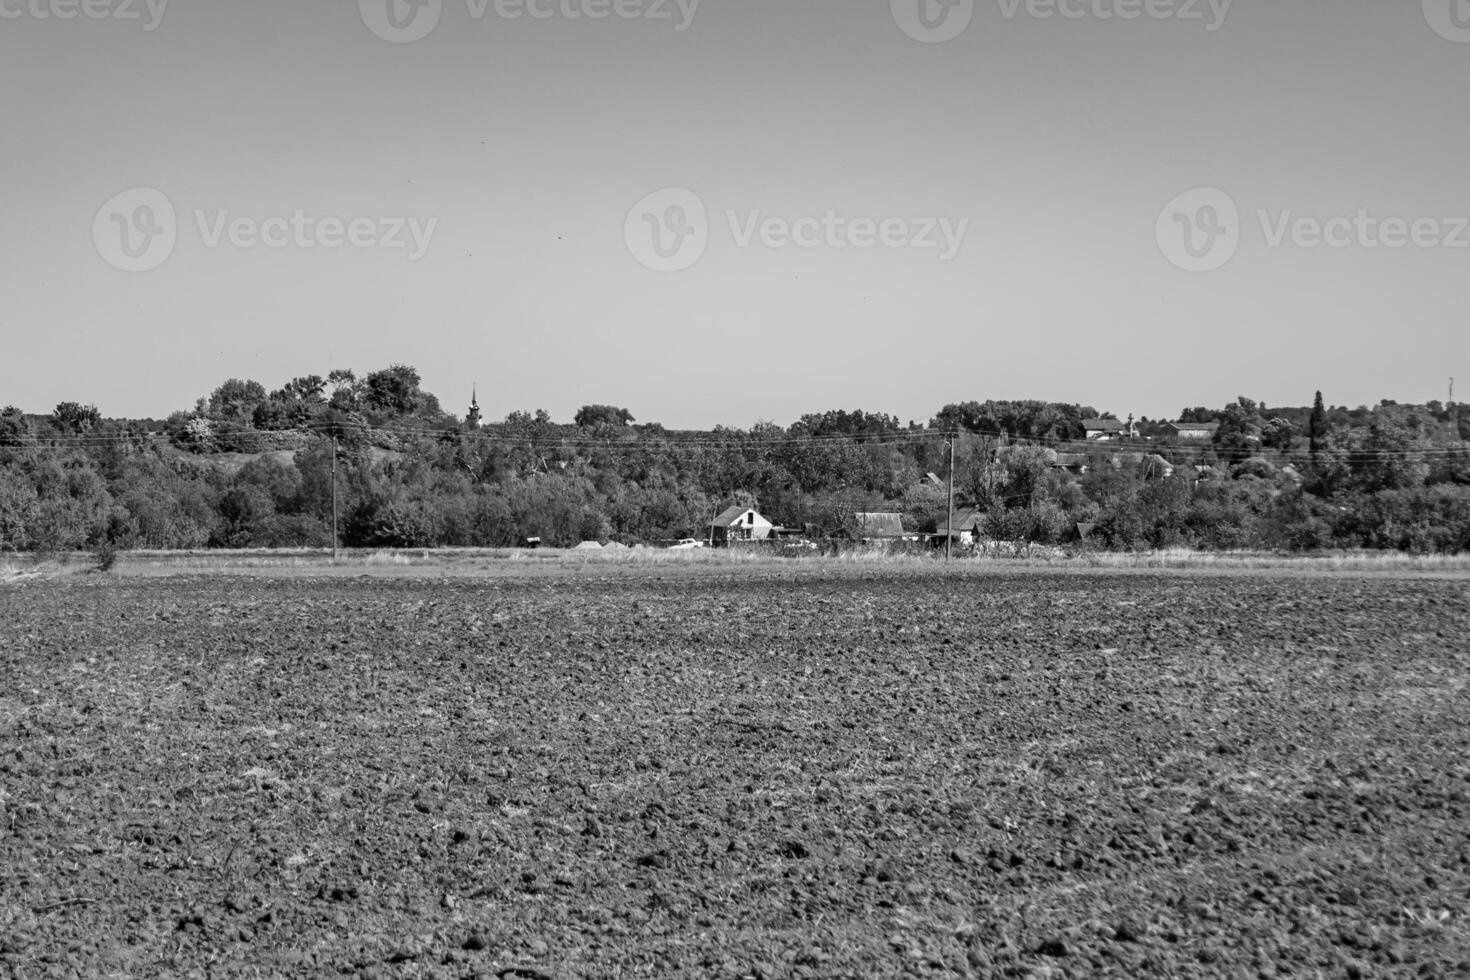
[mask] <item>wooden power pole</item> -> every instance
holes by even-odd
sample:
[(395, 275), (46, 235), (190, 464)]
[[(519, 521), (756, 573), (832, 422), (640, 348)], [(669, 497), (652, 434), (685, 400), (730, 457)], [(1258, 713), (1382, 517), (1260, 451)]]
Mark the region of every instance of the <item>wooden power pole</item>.
[(338, 529), (339, 525), (338, 516), (338, 444), (337, 437), (333, 434), (332, 441), (332, 554), (334, 563), (338, 562)]
[(954, 500), (955, 460), (955, 447), (957, 439), (953, 434), (949, 440), (950, 458), (949, 462), (948, 499), (948, 512), (946, 526), (946, 562), (952, 561)]

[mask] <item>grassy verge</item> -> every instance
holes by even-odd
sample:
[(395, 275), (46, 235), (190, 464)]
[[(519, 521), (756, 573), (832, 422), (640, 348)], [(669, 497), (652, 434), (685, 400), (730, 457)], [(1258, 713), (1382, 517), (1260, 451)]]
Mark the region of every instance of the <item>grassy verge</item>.
[[(140, 577), (215, 573), (281, 576), (347, 575), (428, 576), (532, 574), (543, 571), (638, 569), (700, 569), (765, 568), (815, 571), (848, 569), (939, 570), (946, 567), (943, 554), (894, 554), (879, 550), (856, 550), (835, 554), (778, 555), (768, 552), (718, 549), (582, 551), (551, 549), (411, 549), (344, 550), (335, 562), (328, 551), (280, 550), (137, 551), (120, 553), (113, 571), (101, 574), (89, 554), (37, 558), (18, 554), (0, 559), (0, 584), (78, 575)], [(1019, 554), (1009, 550), (956, 556), (951, 566), (959, 571), (982, 572), (1026, 569), (1142, 571), (1257, 572), (1340, 574), (1364, 573), (1454, 576), (1470, 575), (1470, 555), (1449, 556), (1372, 552), (1342, 552), (1300, 556), (1253, 552), (1211, 553), (1177, 549), (1132, 553), (1093, 552), (1067, 556), (1052, 548)]]

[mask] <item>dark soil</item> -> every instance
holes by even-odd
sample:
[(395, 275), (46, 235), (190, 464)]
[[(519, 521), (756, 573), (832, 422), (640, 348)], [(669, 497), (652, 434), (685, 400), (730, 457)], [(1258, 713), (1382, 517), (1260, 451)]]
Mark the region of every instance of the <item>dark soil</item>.
[(1470, 976), (1470, 600), (1464, 582), (1186, 576), (851, 574), (832, 580), (759, 571), (700, 577), (658, 573), (565, 579), (431, 582), (210, 579), (39, 582), (0, 591), (0, 974), (58, 975), (490, 977), (659, 976)]

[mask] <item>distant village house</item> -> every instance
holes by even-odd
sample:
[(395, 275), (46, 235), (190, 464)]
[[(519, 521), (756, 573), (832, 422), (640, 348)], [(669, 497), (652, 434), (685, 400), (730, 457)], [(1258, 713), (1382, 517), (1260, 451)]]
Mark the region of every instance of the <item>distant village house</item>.
[(735, 541), (766, 540), (772, 536), (774, 525), (752, 508), (733, 506), (719, 514), (711, 523), (711, 542), (715, 547), (726, 546)]
[(896, 541), (918, 541), (920, 536), (916, 533), (905, 531), (902, 524), (902, 516), (897, 513), (858, 513), (854, 515), (856, 527), (856, 536), (859, 542), (864, 544), (885, 543)]
[(952, 522), (947, 526), (941, 522), (930, 542), (942, 546), (948, 538), (958, 545), (967, 547), (976, 544), (980, 537), (981, 528), (985, 519), (985, 514), (977, 509), (971, 508), (958, 511), (954, 514)]
[(1136, 427), (1131, 422), (1127, 423), (1114, 419), (1084, 419), (1082, 424), (1086, 437), (1089, 441), (1106, 442), (1125, 437), (1136, 437), (1137, 433)]
[(1165, 434), (1181, 441), (1212, 441), (1220, 426), (1219, 422), (1198, 423), (1174, 422), (1165, 425)]

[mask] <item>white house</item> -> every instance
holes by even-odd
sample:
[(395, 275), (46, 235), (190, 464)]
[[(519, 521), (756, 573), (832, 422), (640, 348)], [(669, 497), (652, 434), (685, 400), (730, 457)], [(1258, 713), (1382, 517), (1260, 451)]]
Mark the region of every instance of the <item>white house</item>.
[(1204, 423), (1196, 423), (1177, 422), (1168, 424), (1165, 428), (1166, 434), (1174, 437), (1181, 441), (1212, 441), (1220, 426), (1218, 422)]
[(711, 525), (711, 542), (716, 546), (727, 546), (731, 541), (752, 540), (765, 540), (771, 537), (774, 527), (773, 523), (762, 516), (755, 509), (732, 506), (714, 518)]
[(972, 546), (980, 539), (982, 526), (987, 516), (975, 507), (956, 511), (952, 525), (946, 526), (942, 520), (931, 540), (942, 546), (946, 538), (953, 538), (956, 543), (962, 546)]

